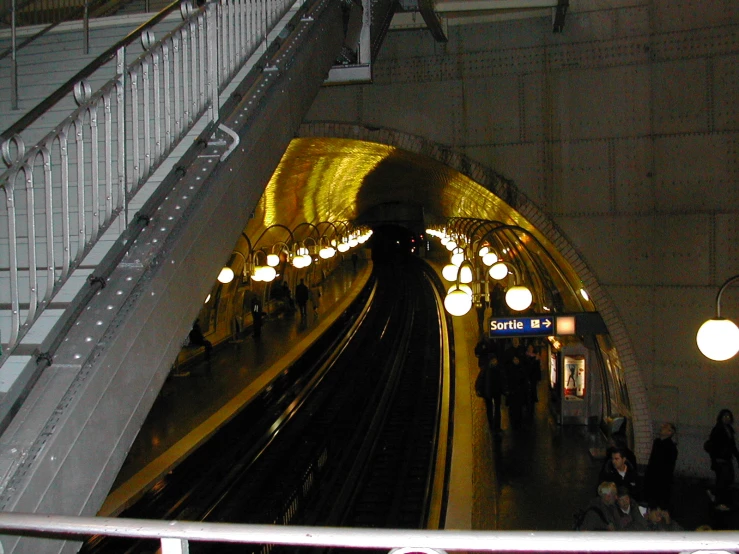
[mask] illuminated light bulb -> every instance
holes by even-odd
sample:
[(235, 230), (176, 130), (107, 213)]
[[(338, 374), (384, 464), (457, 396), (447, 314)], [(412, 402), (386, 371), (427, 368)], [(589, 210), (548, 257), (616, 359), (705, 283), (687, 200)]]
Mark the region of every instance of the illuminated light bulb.
[(204, 303), (206, 304), (210, 301), (211, 297), (211, 294), (207, 294), (209, 295), (207, 296)]
[(464, 261), (465, 257), (464, 258), (464, 253), (459, 248), (460, 252), (455, 252), (451, 257), (451, 263), (456, 266), (460, 266), (460, 264)]
[(450, 293), (455, 290), (460, 290), (464, 291), (468, 295), (472, 296), (473, 292), (471, 287), (466, 284), (462, 284), (456, 285), (457, 284), (453, 285), (448, 289), (447, 293)]
[(273, 281), (276, 277), (276, 271), (274, 267), (268, 266), (261, 266), (261, 280), (265, 282), (269, 282)]
[(442, 275), (444, 279), (450, 282), (454, 282), (457, 278), (458, 268), (456, 265), (450, 263), (444, 266), (442, 270)]
[(486, 245), (485, 245), (481, 247), (478, 252), (478, 256), (482, 258), (483, 257), (489, 252), (489, 247)]
[(457, 243), (452, 240), (449, 240), (445, 245), (446, 249), (450, 251), (454, 250), (457, 246)]
[(579, 292), (580, 292), (580, 294), (585, 301), (589, 301), (590, 299), (588, 293), (584, 290), (586, 289), (581, 288)]
[(482, 258), (483, 264), (489, 267), (498, 262), (498, 258), (496, 254), (492, 251), (488, 251), (487, 253), (482, 256)]
[(345, 242), (343, 242), (338, 245), (338, 251), (342, 253), (343, 253), (347, 252), (350, 248), (349, 244)]
[(507, 276), (509, 271), (507, 266), (503, 263), (496, 263), (490, 268), (489, 273), (490, 277), (497, 280), (501, 280)]
[(708, 320), (702, 324), (697, 333), (696, 340), (699, 349), (703, 355), (712, 360), (717, 361), (724, 361), (729, 359), (736, 355), (739, 350), (739, 328), (730, 320), (722, 318), (715, 318)]
[(272, 253), (267, 255), (267, 265), (273, 267), (277, 267), (275, 266), (279, 265), (280, 260), (279, 255)]
[(471, 283), (473, 280), (473, 274), (472, 269), (469, 265), (465, 265), (460, 268), (460, 274), (459, 279), (461, 283)]
[(519, 285), (509, 288), (505, 297), (507, 306), (516, 311), (521, 311), (526, 309), (531, 305), (533, 298), (531, 291), (527, 287)]
[(445, 297), (444, 304), (446, 310), (453, 316), (462, 316), (469, 312), (472, 306), (472, 297), (462, 290), (457, 289), (452, 291)]
[(235, 275), (233, 270), (229, 266), (224, 266), (219, 273), (217, 280), (223, 284), (227, 284), (233, 281)]

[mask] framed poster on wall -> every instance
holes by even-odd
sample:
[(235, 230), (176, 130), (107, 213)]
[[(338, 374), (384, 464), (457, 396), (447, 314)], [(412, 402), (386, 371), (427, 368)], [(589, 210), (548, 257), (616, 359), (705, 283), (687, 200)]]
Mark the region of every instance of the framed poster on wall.
[(586, 390), (586, 365), (584, 356), (569, 356), (565, 355), (563, 362), (563, 381), (564, 397), (566, 400), (579, 399), (584, 399)]

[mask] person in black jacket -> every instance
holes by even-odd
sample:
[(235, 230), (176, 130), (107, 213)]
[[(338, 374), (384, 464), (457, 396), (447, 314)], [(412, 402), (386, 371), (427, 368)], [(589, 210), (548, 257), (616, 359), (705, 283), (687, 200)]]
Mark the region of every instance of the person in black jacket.
[(636, 467), (634, 467), (628, 459), (625, 450), (621, 448), (617, 448), (612, 452), (610, 461), (606, 462), (601, 470), (599, 477), (599, 481), (609, 481), (614, 483), (617, 487), (627, 487), (632, 498), (638, 501), (641, 498), (640, 493), (639, 478)]
[(653, 442), (645, 476), (645, 491), (646, 499), (650, 508), (660, 507), (666, 510), (671, 510), (671, 490), (678, 451), (673, 438), (675, 431), (674, 425), (670, 423), (663, 423), (660, 429), (659, 435)]
[(722, 409), (717, 416), (716, 423), (710, 434), (710, 447), (711, 469), (716, 473), (715, 496), (715, 508), (720, 511), (729, 511), (731, 504), (731, 493), (730, 488), (734, 481), (734, 474), (733, 459), (736, 458), (739, 462), (739, 452), (736, 445), (733, 424), (734, 419), (731, 411), (727, 409)]
[(486, 356), (486, 365), (480, 368), (480, 373), (476, 382), (476, 393), (485, 400), (488, 421), (491, 432), (496, 439), (501, 435), (501, 418), (502, 398), (505, 391), (505, 376), (503, 368), (499, 363), (496, 355)]
[(305, 319), (307, 314), (307, 304), (310, 294), (310, 292), (308, 288), (305, 284), (303, 279), (301, 279), (295, 290), (295, 301), (299, 309), (300, 315), (302, 319)]

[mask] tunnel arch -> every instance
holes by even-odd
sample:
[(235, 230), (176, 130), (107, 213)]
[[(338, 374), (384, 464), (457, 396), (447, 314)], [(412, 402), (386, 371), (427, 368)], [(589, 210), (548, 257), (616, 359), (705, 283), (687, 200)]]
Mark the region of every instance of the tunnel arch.
[(448, 146), (433, 142), (423, 137), (412, 135), (388, 128), (380, 128), (332, 122), (314, 122), (300, 126), (295, 138), (309, 138), (313, 137), (347, 139), (377, 143), (394, 147), (430, 158), (462, 174), (488, 190), (518, 212), (549, 240), (579, 276), (607, 326), (611, 338), (618, 352), (623, 369), (631, 406), (635, 450), (640, 459), (646, 459), (649, 455), (652, 439), (652, 428), (645, 386), (629, 335), (614, 302), (600, 285), (598, 279), (579, 252), (565, 236), (556, 223), (510, 180), (505, 178), (498, 173)]

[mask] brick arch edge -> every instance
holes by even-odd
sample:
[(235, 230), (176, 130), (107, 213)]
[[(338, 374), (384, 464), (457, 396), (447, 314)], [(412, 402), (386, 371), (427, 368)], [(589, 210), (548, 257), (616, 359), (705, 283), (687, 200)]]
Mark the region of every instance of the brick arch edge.
[(298, 138), (321, 137), (353, 139), (388, 145), (431, 158), (452, 168), (494, 193), (515, 209), (542, 233), (558, 250), (578, 274), (603, 318), (619, 354), (628, 390), (632, 413), (635, 448), (638, 459), (646, 460), (650, 453), (653, 434), (647, 399), (647, 394), (630, 339), (618, 310), (608, 295), (600, 286), (598, 280), (581, 255), (565, 236), (554, 221), (536, 205), (510, 181), (506, 180), (493, 170), (444, 145), (439, 144), (424, 138), (387, 128), (369, 128), (364, 126), (331, 122), (314, 122), (301, 125), (296, 134)]

